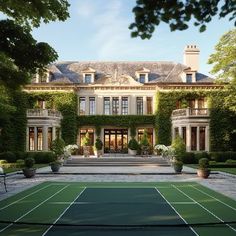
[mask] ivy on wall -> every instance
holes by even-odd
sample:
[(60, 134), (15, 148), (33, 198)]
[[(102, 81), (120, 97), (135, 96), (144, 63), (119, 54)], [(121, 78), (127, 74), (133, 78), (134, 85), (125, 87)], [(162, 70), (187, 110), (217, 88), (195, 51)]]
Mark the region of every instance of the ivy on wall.
[(176, 102), (180, 100), (183, 107), (186, 107), (186, 101), (193, 99), (198, 99), (202, 97), (206, 97), (208, 101), (208, 106), (210, 109), (210, 147), (211, 151), (234, 150), (236, 149), (236, 136), (235, 132), (236, 128), (236, 114), (231, 112), (225, 107), (223, 105), (224, 98), (226, 91), (224, 90), (193, 90), (189, 91), (178, 91), (158, 92), (156, 96), (157, 101), (155, 126), (156, 130), (156, 142), (167, 145), (171, 145), (171, 114), (174, 109), (176, 109)]
[(26, 139), (26, 126), (27, 122), (26, 113), (27, 101), (27, 97), (26, 93), (23, 92), (18, 90), (12, 91), (14, 90), (8, 90), (7, 93), (10, 98), (11, 96), (11, 98), (8, 105), (12, 106), (14, 109), (8, 116), (4, 117), (0, 120), (0, 125), (2, 129), (1, 131), (0, 140), (0, 152), (5, 151), (25, 151)]
[(77, 121), (78, 127), (87, 126), (87, 125), (98, 126), (110, 125), (118, 127), (129, 127), (143, 125), (154, 125), (155, 123), (155, 116), (153, 115), (141, 115), (143, 116), (137, 115), (126, 115), (124, 116), (116, 115), (111, 116), (107, 115), (91, 115), (89, 116), (78, 116)]
[(46, 108), (51, 109), (53, 108), (58, 110), (62, 113), (63, 117), (63, 118), (61, 122), (61, 129), (62, 137), (64, 140), (66, 144), (71, 144), (76, 143), (77, 133), (77, 97), (76, 93), (72, 92), (33, 92), (28, 94), (30, 105), (29, 103), (29, 108), (33, 108), (37, 105), (37, 101), (40, 100), (45, 100), (46, 102)]

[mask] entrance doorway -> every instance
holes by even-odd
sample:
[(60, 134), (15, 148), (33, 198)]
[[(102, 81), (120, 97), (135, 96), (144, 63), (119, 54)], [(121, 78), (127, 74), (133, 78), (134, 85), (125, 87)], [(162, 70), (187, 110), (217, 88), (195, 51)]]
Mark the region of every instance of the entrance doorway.
[(128, 129), (104, 129), (104, 152), (107, 153), (127, 153), (128, 151), (127, 147), (128, 141)]

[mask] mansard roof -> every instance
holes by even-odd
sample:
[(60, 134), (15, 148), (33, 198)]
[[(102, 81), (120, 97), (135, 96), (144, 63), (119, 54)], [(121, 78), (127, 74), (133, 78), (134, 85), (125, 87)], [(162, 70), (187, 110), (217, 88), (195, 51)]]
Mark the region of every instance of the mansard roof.
[[(94, 62), (61, 62), (53, 64), (49, 66), (50, 75), (51, 75), (50, 83), (83, 83), (83, 73), (89, 69), (95, 71), (95, 84), (117, 84), (127, 83), (131, 85), (143, 85), (136, 81), (137, 72), (145, 68), (145, 71), (148, 71), (148, 80), (150, 84), (157, 83), (182, 83), (182, 79), (181, 76), (188, 67), (184, 65), (179, 63), (169, 62), (146, 62), (148, 61), (140, 62), (98, 62)], [(207, 76), (200, 73), (196, 73), (196, 77), (197, 83), (206, 83), (213, 82), (213, 79)]]

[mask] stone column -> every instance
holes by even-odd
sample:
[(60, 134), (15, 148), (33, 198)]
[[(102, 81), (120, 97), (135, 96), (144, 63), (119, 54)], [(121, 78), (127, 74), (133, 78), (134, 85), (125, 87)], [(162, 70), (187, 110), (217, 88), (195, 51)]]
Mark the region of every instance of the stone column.
[(197, 126), (197, 151), (201, 150), (200, 149), (200, 128), (201, 127)]
[(43, 151), (48, 151), (48, 127), (47, 126), (43, 126)]
[(188, 125), (186, 127), (186, 151), (189, 152), (191, 151), (191, 127), (192, 126)]
[(183, 138), (182, 127), (180, 126), (178, 127), (179, 135), (182, 139)]
[(52, 128), (52, 141), (56, 139), (56, 127), (54, 125)]

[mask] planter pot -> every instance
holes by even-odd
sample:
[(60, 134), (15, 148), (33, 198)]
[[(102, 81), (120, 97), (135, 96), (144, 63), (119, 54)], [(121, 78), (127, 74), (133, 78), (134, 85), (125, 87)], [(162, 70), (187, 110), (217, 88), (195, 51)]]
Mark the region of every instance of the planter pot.
[(183, 166), (179, 165), (177, 165), (173, 163), (173, 167), (175, 171), (175, 173), (182, 173)]
[(35, 168), (26, 168), (22, 170), (25, 177), (27, 178), (31, 178), (35, 176), (36, 170)]
[(84, 157), (89, 157), (90, 155), (90, 146), (83, 146), (83, 153)]
[(197, 175), (202, 178), (206, 178), (205, 179), (209, 177), (210, 173), (210, 170), (208, 169), (198, 169), (197, 171)]
[(137, 154), (137, 150), (128, 149), (128, 151), (129, 155), (136, 156)]
[(57, 163), (54, 163), (50, 164), (52, 172), (59, 172), (59, 170), (61, 166), (61, 164)]

